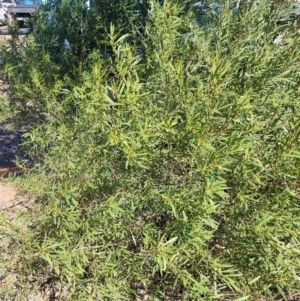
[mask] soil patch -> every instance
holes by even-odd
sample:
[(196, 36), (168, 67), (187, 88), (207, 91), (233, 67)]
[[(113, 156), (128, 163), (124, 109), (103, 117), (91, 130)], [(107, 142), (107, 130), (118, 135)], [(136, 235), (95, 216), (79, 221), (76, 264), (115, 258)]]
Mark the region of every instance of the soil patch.
[(18, 193), (16, 189), (10, 185), (5, 184), (0, 182), (0, 210), (11, 208), (15, 205), (19, 203), (18, 198)]

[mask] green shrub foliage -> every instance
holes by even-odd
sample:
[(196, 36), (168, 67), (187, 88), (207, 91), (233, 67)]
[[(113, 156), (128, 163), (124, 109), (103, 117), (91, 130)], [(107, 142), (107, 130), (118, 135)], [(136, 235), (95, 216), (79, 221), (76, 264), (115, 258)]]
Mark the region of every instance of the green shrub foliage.
[[(137, 300), (144, 291), (151, 300), (249, 300), (285, 300), (300, 289), (299, 235), (300, 231), (299, 181), (300, 177), (299, 35), (296, 22), (290, 21), (285, 27), (285, 35), (280, 43), (273, 43), (275, 37), (283, 32), (276, 25), (277, 17), (292, 4), (280, 1), (243, 1), (237, 11), (230, 3), (222, 3), (218, 11), (192, 6), (190, 0), (186, 3), (166, 0), (162, 3), (149, 1), (143, 15), (128, 1), (110, 1), (110, 22), (103, 22), (106, 12), (95, 4), (90, 11), (82, 10), (82, 3), (64, 1), (55, 9), (51, 20), (45, 17), (52, 4), (42, 9), (34, 24), (34, 31), (21, 46), (14, 38), (3, 58), (4, 69), (11, 83), (11, 103), (15, 111), (47, 114), (47, 121), (32, 124), (26, 138), (38, 165), (22, 180), (24, 186), (37, 195), (39, 206), (23, 216), (23, 226), (5, 232), (16, 246), (19, 278), (24, 295), (29, 294), (33, 286), (52, 281), (67, 290), (69, 300)], [(67, 49), (62, 42), (67, 38), (71, 48)], [(207, 22), (198, 22), (203, 17)]]

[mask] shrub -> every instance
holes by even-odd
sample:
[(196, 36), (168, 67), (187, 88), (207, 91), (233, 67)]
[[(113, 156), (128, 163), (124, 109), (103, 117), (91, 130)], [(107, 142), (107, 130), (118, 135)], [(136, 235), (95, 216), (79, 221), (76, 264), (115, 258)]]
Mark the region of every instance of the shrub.
[[(27, 277), (33, 278), (36, 287), (48, 283), (58, 283), (69, 292), (68, 300), (136, 300), (144, 291), (151, 300), (173, 299), (190, 300), (257, 300), (263, 297), (278, 300), (299, 292), (299, 236), (300, 232), (299, 181), (299, 56), (297, 52), (299, 37), (296, 27), (292, 23), (283, 43), (279, 46), (272, 43), (276, 33), (275, 22), (282, 7), (280, 1), (245, 2), (236, 13), (228, 2), (203, 26), (197, 26), (195, 12), (174, 1), (166, 1), (162, 4), (152, 2), (142, 35), (120, 32), (117, 25), (111, 24), (105, 37), (108, 53), (96, 47), (88, 51), (77, 80), (71, 79), (75, 60), (68, 66), (61, 61), (53, 63), (54, 52), (40, 45), (39, 38), (46, 42), (46, 37), (34, 35), (22, 50), (24, 60), (7, 59), (6, 70), (21, 98), (38, 103), (52, 117), (46, 122), (34, 125), (27, 135), (27, 143), (32, 146), (32, 156), (38, 155), (40, 165), (24, 178), (23, 186), (37, 194), (39, 207), (24, 215), (25, 233), (17, 228), (10, 229), (7, 235), (18, 248), (15, 255), (20, 263), (17, 269), (24, 294), (33, 288)], [(39, 62), (27, 69), (29, 60), (44, 51)]]

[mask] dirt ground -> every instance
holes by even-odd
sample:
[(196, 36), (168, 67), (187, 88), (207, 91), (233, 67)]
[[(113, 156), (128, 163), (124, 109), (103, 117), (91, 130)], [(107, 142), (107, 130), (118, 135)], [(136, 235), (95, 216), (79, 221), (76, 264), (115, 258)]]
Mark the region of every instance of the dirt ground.
[(13, 187), (10, 185), (3, 183), (0, 182), (0, 208), (1, 210), (9, 208), (13, 206), (18, 203), (17, 199), (18, 193), (15, 187)]

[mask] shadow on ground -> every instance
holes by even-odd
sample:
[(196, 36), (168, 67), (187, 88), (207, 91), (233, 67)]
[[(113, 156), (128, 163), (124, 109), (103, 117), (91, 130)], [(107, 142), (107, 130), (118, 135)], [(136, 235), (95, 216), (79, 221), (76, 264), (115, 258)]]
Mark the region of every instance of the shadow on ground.
[(21, 137), (24, 132), (22, 129), (14, 130), (8, 129), (6, 123), (2, 122), (1, 124), (0, 122), (0, 168), (6, 168), (15, 166), (14, 161), (19, 157), (22, 155), (20, 149)]

